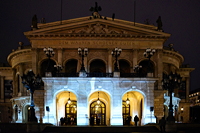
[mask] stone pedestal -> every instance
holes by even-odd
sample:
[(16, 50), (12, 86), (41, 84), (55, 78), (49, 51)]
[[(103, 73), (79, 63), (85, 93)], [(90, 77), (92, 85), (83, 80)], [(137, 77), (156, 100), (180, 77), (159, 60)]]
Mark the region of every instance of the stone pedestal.
[(86, 72), (84, 72), (80, 71), (79, 73), (79, 77), (87, 77), (87, 76)]
[(113, 77), (120, 77), (120, 72), (113, 72)]

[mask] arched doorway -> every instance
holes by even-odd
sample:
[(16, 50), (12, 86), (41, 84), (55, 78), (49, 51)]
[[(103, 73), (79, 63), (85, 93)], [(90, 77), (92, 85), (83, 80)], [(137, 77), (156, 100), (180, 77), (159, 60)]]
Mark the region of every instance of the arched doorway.
[(154, 65), (152, 61), (150, 60), (151, 61), (147, 60), (144, 60), (140, 62), (139, 65), (142, 66), (140, 73), (141, 77), (146, 77), (147, 75), (147, 73), (154, 73)]
[(100, 101), (100, 103), (99, 103), (96, 101), (95, 101), (91, 103), (90, 106), (90, 119), (93, 121), (90, 121), (90, 124), (93, 125), (106, 125), (106, 106), (104, 102)]
[(77, 122), (77, 99), (75, 94), (69, 91), (63, 91), (59, 93), (58, 93), (56, 97), (56, 113), (57, 121), (58, 125), (62, 123), (60, 122), (61, 118), (64, 118), (65, 120), (65, 124), (71, 125), (71, 117), (72, 118), (74, 119), (74, 123), (72, 123), (74, 126)]
[(122, 104), (122, 111), (123, 121), (123, 125), (130, 125), (128, 123), (128, 119), (130, 116), (130, 104), (127, 104), (126, 101), (123, 101)]
[(70, 125), (76, 125), (77, 123), (77, 101), (74, 100), (69, 103), (69, 102), (66, 103), (65, 108), (65, 124)]
[(120, 76), (123, 77), (129, 77), (130, 71), (131, 73), (130, 69), (130, 65), (128, 61), (123, 59), (122, 59), (120, 60), (119, 61)]
[(106, 66), (104, 62), (105, 61), (103, 61), (99, 59), (97, 59), (93, 60), (90, 64), (90, 75), (88, 76), (93, 77), (105, 77), (106, 75)]
[(65, 72), (68, 77), (76, 77), (77, 75), (77, 67), (78, 61), (75, 59), (71, 59), (67, 61), (65, 65)]
[(50, 59), (48, 59), (44, 60), (41, 64), (40, 69), (40, 75), (43, 77), (45, 77), (45, 72), (51, 72), (53, 77), (54, 76), (55, 76), (56, 71), (55, 70), (54, 65), (56, 65), (56, 62)]
[(128, 91), (130, 92), (126, 92), (122, 98), (122, 108), (123, 124), (125, 125), (134, 124), (134, 121), (133, 120), (136, 115), (139, 117), (140, 121), (139, 121), (140, 123), (138, 124), (142, 124), (143, 123), (144, 101), (144, 97), (140, 92), (136, 91)]

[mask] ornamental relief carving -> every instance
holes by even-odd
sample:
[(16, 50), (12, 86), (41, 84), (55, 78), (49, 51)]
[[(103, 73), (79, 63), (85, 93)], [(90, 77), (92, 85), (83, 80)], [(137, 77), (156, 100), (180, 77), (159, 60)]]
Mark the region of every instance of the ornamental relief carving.
[(108, 25), (103, 25), (99, 23), (98, 23), (94, 25), (88, 25), (88, 26), (81, 29), (69, 30), (66, 32), (72, 34), (74, 33), (85, 34), (127, 34), (129, 33), (123, 30), (119, 30), (113, 29), (107, 26)]
[(102, 59), (102, 60), (107, 62), (107, 55), (108, 57), (107, 52), (103, 52), (99, 51), (100, 52), (90, 52), (88, 56), (88, 60), (98, 59)]

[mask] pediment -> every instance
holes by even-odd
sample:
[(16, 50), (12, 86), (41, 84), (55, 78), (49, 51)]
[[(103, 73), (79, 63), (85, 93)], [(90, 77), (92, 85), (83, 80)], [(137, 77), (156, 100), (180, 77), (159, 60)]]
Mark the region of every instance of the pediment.
[(124, 36), (129, 37), (162, 37), (167, 38), (171, 35), (160, 31), (156, 31), (157, 27), (150, 25), (140, 24), (122, 20), (116, 19), (113, 21), (110, 17), (106, 20), (102, 19), (93, 19), (91, 20), (87, 18), (89, 17), (83, 17), (85, 18), (80, 18), (62, 21), (62, 25), (61, 22), (55, 22), (43, 24), (38, 24), (38, 29), (31, 31), (26, 32), (24, 33), (27, 37), (34, 36), (52, 36), (50, 37), (57, 36), (69, 36), (73, 35), (75, 36), (79, 35), (79, 37), (82, 36), (94, 36), (98, 35), (103, 36), (116, 36), (120, 37)]

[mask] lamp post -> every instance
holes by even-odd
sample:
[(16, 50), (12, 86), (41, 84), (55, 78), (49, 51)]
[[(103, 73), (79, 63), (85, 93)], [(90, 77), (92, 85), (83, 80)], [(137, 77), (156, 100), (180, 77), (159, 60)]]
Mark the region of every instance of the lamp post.
[(111, 53), (113, 57), (114, 55), (115, 59), (114, 70), (115, 72), (119, 72), (118, 63), (118, 58), (120, 55), (122, 51), (123, 50), (116, 47)]
[(22, 78), (22, 82), (25, 88), (27, 88), (27, 90), (30, 90), (31, 96), (30, 113), (31, 111), (30, 117), (30, 121), (33, 122), (37, 122), (37, 119), (35, 115), (34, 102), (33, 95), (35, 90), (39, 88), (41, 86), (41, 82), (42, 82), (41, 78), (38, 74), (36, 77), (32, 70), (29, 70), (27, 74), (22, 74), (24, 75), (20, 78)]
[(147, 70), (148, 73), (151, 72), (150, 67), (150, 59), (154, 54), (156, 52), (155, 49), (147, 48), (145, 52), (143, 54), (145, 58), (148, 58), (148, 72)]
[(53, 48), (50, 47), (46, 48), (46, 46), (43, 50), (46, 55), (48, 58), (48, 59), (47, 71), (49, 71), (50, 59), (52, 57), (55, 55), (55, 51), (54, 53)]
[(85, 48), (80, 49), (82, 48), (78, 48), (78, 55), (82, 58), (82, 62), (80, 72), (87, 72), (85, 71), (84, 62), (84, 56), (85, 58), (88, 54), (88, 50), (89, 49)]
[(128, 91), (127, 94), (126, 104), (130, 104), (130, 101), (128, 97)]
[(54, 65), (54, 68), (56, 68), (57, 76), (59, 75), (60, 71), (62, 71), (62, 66), (60, 65)]
[(134, 70), (134, 71), (136, 74), (136, 76), (140, 76), (140, 69), (143, 67), (140, 65), (135, 65)]
[(181, 83), (181, 79), (182, 79), (179, 74), (175, 73), (172, 73), (172, 71), (169, 75), (165, 75), (163, 78), (162, 83), (163, 89), (164, 89), (168, 90), (170, 97), (169, 109), (167, 121), (171, 122), (175, 122), (175, 119), (173, 115), (173, 109), (172, 98), (172, 94), (175, 88), (180, 87)]

